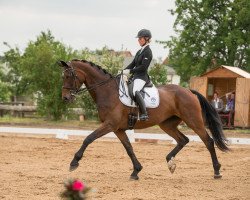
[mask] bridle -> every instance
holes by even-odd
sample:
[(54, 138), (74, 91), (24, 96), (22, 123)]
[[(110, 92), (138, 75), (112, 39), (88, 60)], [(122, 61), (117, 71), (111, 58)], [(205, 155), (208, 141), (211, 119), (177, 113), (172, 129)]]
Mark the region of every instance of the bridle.
[(73, 87), (67, 87), (63, 85), (62, 89), (68, 89), (70, 91), (70, 95), (73, 96), (74, 96), (79, 93), (81, 89), (80, 88), (82, 87), (77, 88), (77, 81), (81, 82), (80, 81), (80, 80), (77, 75), (74, 68), (72, 66), (68, 66), (70, 67), (66, 69), (63, 72), (64, 76), (65, 76), (65, 72), (69, 71), (70, 77), (73, 77), (74, 82)]
[(76, 96), (78, 94), (82, 92), (89, 91), (96, 89), (98, 87), (102, 86), (106, 84), (110, 81), (117, 78), (117, 77), (121, 75), (122, 74), (118, 74), (118, 75), (114, 77), (115, 76), (110, 75), (110, 78), (108, 79), (95, 84), (89, 87), (87, 87), (81, 88), (81, 85), (78, 89), (77, 84), (77, 80), (79, 83), (81, 82), (79, 78), (76, 73), (76, 71), (72, 65), (68, 65), (69, 67), (63, 71), (64, 76), (65, 74), (66, 73), (64, 72), (69, 71), (70, 77), (73, 77), (74, 82), (73, 87), (67, 87), (63, 86), (62, 89), (68, 89), (70, 91), (70, 95), (72, 96)]

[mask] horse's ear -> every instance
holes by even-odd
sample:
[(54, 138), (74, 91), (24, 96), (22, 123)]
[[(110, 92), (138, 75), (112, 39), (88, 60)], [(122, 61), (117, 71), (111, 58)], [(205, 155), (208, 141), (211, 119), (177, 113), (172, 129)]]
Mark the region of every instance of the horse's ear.
[(69, 67), (67, 63), (64, 61), (58, 61), (58, 64), (59, 66), (68, 68)]

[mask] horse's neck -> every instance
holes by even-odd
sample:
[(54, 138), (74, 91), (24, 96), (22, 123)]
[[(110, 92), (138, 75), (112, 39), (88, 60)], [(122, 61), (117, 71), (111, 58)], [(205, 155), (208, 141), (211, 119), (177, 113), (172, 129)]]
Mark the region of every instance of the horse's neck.
[(101, 86), (99, 86), (94, 89), (90, 91), (89, 92), (94, 101), (97, 105), (98, 106), (104, 105), (105, 104), (107, 106), (113, 104), (112, 102), (114, 102), (116, 96), (118, 96), (118, 89), (117, 84), (115, 79), (111, 80), (105, 84)]
[(89, 68), (83, 69), (85, 70), (81, 69), (84, 74), (86, 81), (85, 79), (85, 84), (89, 87), (90, 87), (95, 84), (104, 80), (105, 78), (96, 72), (95, 71), (94, 69), (91, 69), (91, 67), (87, 67)]
[[(105, 74), (101, 74), (103, 73), (101, 72), (96, 71), (98, 70), (91, 66), (88, 66), (84, 68), (79, 68), (83, 73), (87, 74), (85, 82), (85, 84), (87, 88), (91, 88), (89, 91), (90, 94), (93, 99), (98, 106), (102, 104), (103, 104), (107, 105), (107, 101), (109, 101), (109, 103), (116, 93), (118, 94), (118, 90), (117, 86), (116, 81), (115, 79), (111, 80), (108, 79), (110, 79), (109, 75)], [(109, 82), (99, 85), (99, 84), (106, 81), (108, 81)]]

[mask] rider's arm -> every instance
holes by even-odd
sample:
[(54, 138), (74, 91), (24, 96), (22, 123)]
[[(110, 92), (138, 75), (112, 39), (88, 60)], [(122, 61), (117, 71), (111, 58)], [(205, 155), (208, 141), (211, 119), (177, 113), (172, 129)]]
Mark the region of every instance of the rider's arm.
[(133, 69), (135, 66), (135, 59), (133, 59), (133, 61), (124, 69)]

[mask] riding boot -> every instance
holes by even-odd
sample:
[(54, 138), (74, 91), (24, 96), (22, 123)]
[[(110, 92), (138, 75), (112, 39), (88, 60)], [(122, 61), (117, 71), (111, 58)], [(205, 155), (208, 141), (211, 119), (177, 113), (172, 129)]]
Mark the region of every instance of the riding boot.
[(138, 104), (140, 112), (140, 120), (143, 121), (144, 121), (149, 119), (146, 109), (145, 103), (143, 98), (140, 92), (138, 91), (136, 91), (135, 95), (136, 103)]

